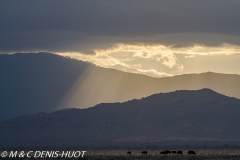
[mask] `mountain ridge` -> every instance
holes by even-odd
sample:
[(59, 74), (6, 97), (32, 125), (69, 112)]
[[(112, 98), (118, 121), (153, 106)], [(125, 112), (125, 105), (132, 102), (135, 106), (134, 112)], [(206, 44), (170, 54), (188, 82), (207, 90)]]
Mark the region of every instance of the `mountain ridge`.
[(68, 108), (85, 108), (94, 106), (101, 103), (123, 102), (132, 99), (139, 99), (157, 93), (164, 92), (169, 92), (177, 90), (197, 90), (203, 88), (209, 88), (222, 94), (234, 97), (240, 98), (240, 75), (221, 74), (215, 73), (210, 73), (179, 75), (171, 77), (157, 78), (148, 77), (144, 75), (123, 72), (117, 70), (98, 67), (90, 63), (85, 62), (63, 57), (55, 54), (45, 53), (20, 53), (9, 55), (0, 54), (0, 110), (0, 120), (9, 119), (21, 115), (42, 112), (50, 112), (61, 109)]
[(56, 146), (54, 147), (95, 146), (112, 146), (121, 145), (140, 146), (148, 144), (151, 145), (189, 145), (212, 144), (216, 145), (231, 144), (240, 144), (240, 129), (238, 126), (240, 122), (240, 118), (238, 114), (240, 110), (240, 101), (239, 99), (222, 95), (209, 89), (204, 89), (195, 91), (177, 91), (169, 93), (160, 93), (138, 100), (136, 99), (121, 103), (108, 103), (100, 104), (90, 108), (84, 109), (69, 109), (61, 110), (49, 113), (40, 113), (32, 115), (22, 116), (12, 119), (0, 122), (0, 147), (41, 147), (39, 146), (49, 147)]

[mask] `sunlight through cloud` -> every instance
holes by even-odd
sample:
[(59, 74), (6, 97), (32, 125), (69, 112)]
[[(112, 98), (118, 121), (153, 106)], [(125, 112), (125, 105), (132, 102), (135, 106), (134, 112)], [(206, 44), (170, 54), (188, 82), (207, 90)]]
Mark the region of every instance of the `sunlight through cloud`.
[(184, 66), (179, 59), (177, 55), (185, 55), (185, 59), (197, 56), (228, 55), (237, 54), (239, 53), (240, 47), (235, 45), (227, 44), (223, 44), (217, 47), (209, 46), (198, 44), (186, 47), (180, 47), (168, 46), (160, 44), (151, 45), (140, 43), (130, 44), (118, 43), (108, 48), (95, 50), (95, 55), (90, 55), (82, 53), (73, 52), (57, 53), (61, 55), (67, 56), (81, 60), (90, 62), (102, 67), (108, 68), (112, 68), (128, 72), (135, 73), (143, 74), (154, 77), (159, 77), (172, 76), (172, 74), (167, 73), (166, 70), (173, 70), (179, 72), (184, 71)]

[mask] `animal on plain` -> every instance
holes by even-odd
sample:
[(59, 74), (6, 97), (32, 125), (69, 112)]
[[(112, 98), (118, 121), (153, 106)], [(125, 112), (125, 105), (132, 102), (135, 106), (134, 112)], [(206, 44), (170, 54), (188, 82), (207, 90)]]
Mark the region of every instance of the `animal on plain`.
[(131, 155), (131, 151), (128, 151), (127, 154), (130, 155)]
[(176, 154), (176, 151), (171, 151), (171, 154)]
[(187, 154), (194, 154), (195, 155), (196, 154), (195, 151), (190, 150), (190, 151), (187, 152)]
[(161, 151), (160, 154), (171, 154), (171, 151), (169, 150), (164, 150), (166, 151)]
[(141, 154), (146, 154), (147, 156), (147, 151), (142, 151)]
[(180, 150), (176, 152), (178, 153), (176, 154), (182, 154), (184, 153)]

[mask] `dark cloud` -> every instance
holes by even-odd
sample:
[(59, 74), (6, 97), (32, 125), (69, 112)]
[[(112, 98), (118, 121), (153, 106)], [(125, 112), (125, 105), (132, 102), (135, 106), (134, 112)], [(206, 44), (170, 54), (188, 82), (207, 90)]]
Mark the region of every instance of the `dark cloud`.
[(19, 31), (15, 32), (8, 31), (4, 32), (0, 32), (0, 37), (4, 37), (4, 40), (1, 40), (0, 47), (0, 51), (3, 52), (12, 52), (21, 51), (28, 52), (41, 51), (64, 52), (71, 51), (76, 52), (80, 52), (92, 54), (93, 52), (92, 48), (101, 48), (107, 45), (104, 41), (99, 41), (95, 38), (88, 37), (88, 36), (79, 32), (72, 32), (50, 31)]
[[(22, 1), (0, 1), (0, 34), (1, 38), (0, 43), (1, 52), (28, 51), (81, 51), (85, 53), (93, 53), (93, 48), (101, 48), (114, 42), (136, 42), (162, 43), (180, 45), (186, 45), (192, 42), (213, 45), (217, 45), (224, 42), (236, 44), (240, 44), (240, 17), (240, 0), (204, 0), (200, 1), (184, 0), (180, 1), (156, 0), (145, 1), (141, 0), (133, 0), (129, 1), (125, 0), (110, 0), (97, 1), (93, 0), (83, 1), (67, 1), (55, 0), (49, 1), (45, 0), (41, 1), (36, 1), (24, 0)], [(203, 37), (191, 35), (201, 35), (204, 34), (208, 36)], [(211, 42), (217, 39), (215, 44)], [(222, 39), (214, 38), (221, 36)], [(212, 39), (208, 37), (214, 35)]]

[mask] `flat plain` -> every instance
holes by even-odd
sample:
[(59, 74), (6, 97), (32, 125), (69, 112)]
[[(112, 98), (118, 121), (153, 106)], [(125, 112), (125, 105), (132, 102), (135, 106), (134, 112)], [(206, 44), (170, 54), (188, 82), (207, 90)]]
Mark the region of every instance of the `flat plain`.
[[(147, 160), (176, 160), (174, 159), (183, 160), (193, 160), (195, 159), (200, 160), (204, 159), (207, 160), (226, 160), (224, 159), (240, 160), (240, 149), (188, 149), (190, 150), (194, 150), (196, 153), (196, 155), (189, 155), (187, 154), (188, 150), (184, 149), (182, 155), (176, 154), (171, 154), (163, 155), (159, 153), (164, 150), (160, 150), (162, 149), (157, 150), (153, 149), (154, 150), (148, 149), (146, 150), (94, 150), (88, 151), (82, 159), (91, 160), (102, 160), (100, 159), (107, 160), (142, 160), (140, 159)], [(142, 155), (141, 152), (143, 151), (147, 151), (148, 155)], [(131, 155), (126, 154), (129, 151), (131, 151)], [(176, 149), (177, 150), (175, 151), (180, 150), (182, 149)]]

